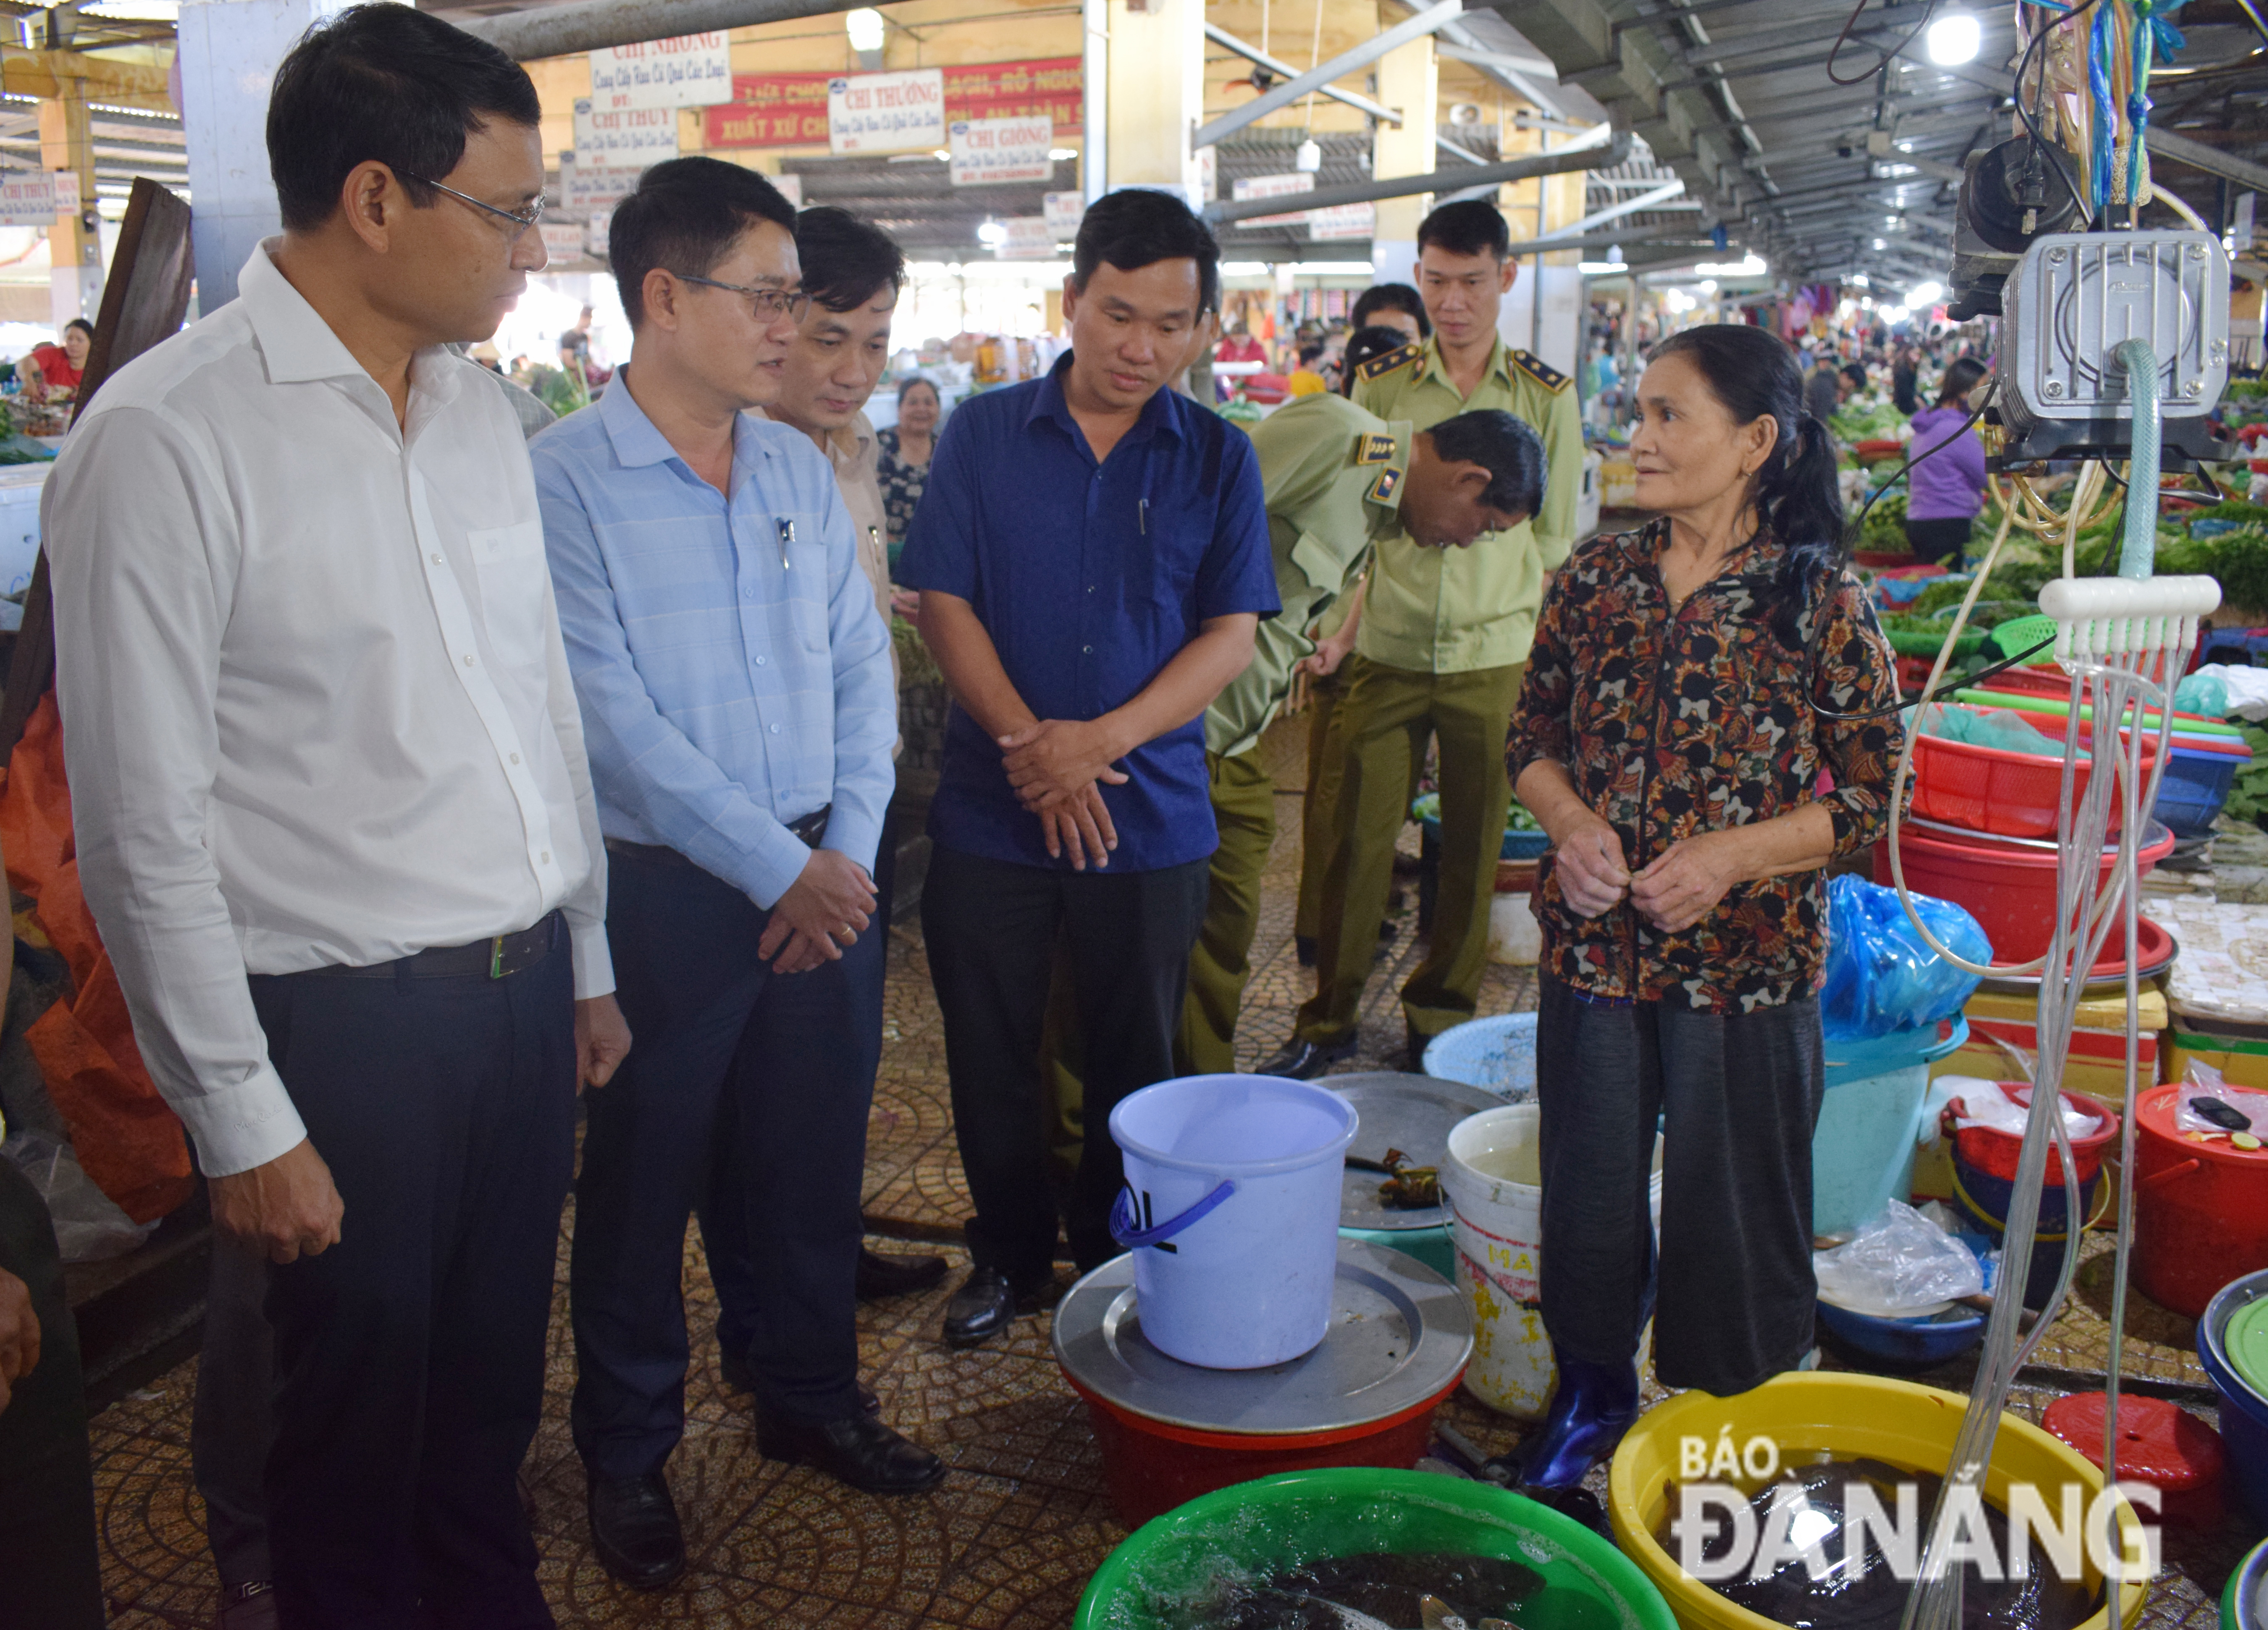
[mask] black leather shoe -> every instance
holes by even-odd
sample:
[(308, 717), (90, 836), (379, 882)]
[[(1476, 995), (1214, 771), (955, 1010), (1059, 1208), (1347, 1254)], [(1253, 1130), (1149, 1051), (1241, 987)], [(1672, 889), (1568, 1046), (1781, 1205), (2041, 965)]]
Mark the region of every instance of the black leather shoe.
[(947, 1469), (937, 1456), (909, 1440), (879, 1420), (861, 1413), (821, 1423), (759, 1411), (756, 1422), (757, 1445), (763, 1458), (811, 1465), (861, 1491), (880, 1494), (918, 1493), (942, 1481)]
[(608, 1572), (624, 1583), (643, 1590), (658, 1590), (674, 1582), (684, 1571), (686, 1560), (681, 1524), (663, 1474), (657, 1472), (632, 1479), (588, 1480), (586, 1506), (596, 1555)]
[(1304, 1081), (1322, 1073), (1330, 1066), (1351, 1057), (1357, 1050), (1359, 1037), (1351, 1036), (1338, 1043), (1325, 1044), (1311, 1041), (1295, 1035), (1281, 1050), (1255, 1067), (1255, 1073)]
[(931, 1255), (886, 1255), (861, 1247), (857, 1270), (855, 1292), (859, 1300), (868, 1302), (926, 1290), (942, 1282), (948, 1265), (944, 1257)]
[[(729, 1390), (740, 1393), (753, 1393), (756, 1390), (755, 1376), (745, 1359), (719, 1343), (719, 1378)], [(855, 1390), (861, 1412), (869, 1415), (878, 1415), (881, 1410), (879, 1397), (868, 1387), (861, 1382)]]
[(1019, 1314), (1035, 1312), (1045, 1305), (1055, 1285), (1053, 1275), (1020, 1286), (996, 1267), (976, 1265), (948, 1302), (941, 1333), (947, 1346), (960, 1348), (977, 1346), (1005, 1331)]
[(261, 1581), (224, 1587), (216, 1623), (216, 1630), (276, 1630), (280, 1623), (274, 1585), (269, 1582)]

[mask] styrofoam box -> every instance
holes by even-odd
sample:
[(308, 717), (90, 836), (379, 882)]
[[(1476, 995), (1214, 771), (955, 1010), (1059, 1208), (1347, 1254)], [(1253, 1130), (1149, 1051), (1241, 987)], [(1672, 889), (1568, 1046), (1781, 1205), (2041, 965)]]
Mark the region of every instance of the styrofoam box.
[(20, 601), (29, 585), (40, 544), (40, 505), (45, 481), (53, 466), (50, 461), (27, 465), (0, 466), (0, 595)]

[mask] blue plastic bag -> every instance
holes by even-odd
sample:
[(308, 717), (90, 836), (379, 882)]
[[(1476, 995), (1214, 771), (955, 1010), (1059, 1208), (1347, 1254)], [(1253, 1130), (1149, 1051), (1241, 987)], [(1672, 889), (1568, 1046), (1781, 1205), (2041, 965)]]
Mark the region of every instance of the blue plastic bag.
[[(1862, 1039), (1935, 1023), (1959, 1012), (1981, 981), (1948, 963), (1921, 939), (1900, 904), (1896, 890), (1845, 874), (1829, 883), (1829, 939), (1825, 982), (1821, 997), (1823, 1031), (1830, 1039)], [(1938, 940), (1970, 962), (1990, 962), (1992, 947), (1979, 924), (1966, 910), (1953, 903), (1914, 894), (1912, 904)]]

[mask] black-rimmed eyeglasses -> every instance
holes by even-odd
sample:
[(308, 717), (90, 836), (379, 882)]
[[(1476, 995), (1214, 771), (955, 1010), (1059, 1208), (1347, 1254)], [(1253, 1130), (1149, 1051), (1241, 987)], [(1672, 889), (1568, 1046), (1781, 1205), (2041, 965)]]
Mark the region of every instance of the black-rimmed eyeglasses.
[(800, 323), (808, 308), (811, 296), (803, 291), (734, 284), (673, 270), (672, 275), (687, 283), (738, 293), (748, 299), (757, 321), (768, 324), (784, 313), (792, 322)]
[(494, 205), (436, 181), (403, 171), (396, 171), (401, 178), (430, 187), (511, 224), (514, 240), (529, 230), (541, 225), (548, 201), (539, 196), (534, 203), (521, 210), (511, 210)]

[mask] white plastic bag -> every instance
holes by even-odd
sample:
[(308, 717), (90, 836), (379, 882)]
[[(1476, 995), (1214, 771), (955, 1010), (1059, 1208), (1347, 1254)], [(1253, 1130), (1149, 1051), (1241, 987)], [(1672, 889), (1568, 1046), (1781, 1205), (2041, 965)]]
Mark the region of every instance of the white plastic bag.
[(2180, 1132), (2226, 1135), (2236, 1131), (2196, 1112), (2191, 1107), (2193, 1100), (2202, 1097), (2214, 1099), (2248, 1118), (2252, 1124), (2244, 1131), (2268, 1142), (2268, 1094), (2229, 1087), (2218, 1068), (2192, 1059), (2187, 1066), (2185, 1081), (2176, 1096), (2176, 1128)]
[(1984, 1288), (1981, 1265), (1968, 1249), (1926, 1215), (1894, 1199), (1845, 1244), (1814, 1254), (1820, 1297), (1847, 1310), (1882, 1317), (1916, 1317), (1940, 1311), (1959, 1297), (1981, 1294)]
[(158, 1225), (137, 1225), (87, 1177), (70, 1146), (40, 1132), (22, 1131), (0, 1144), (0, 1154), (13, 1159), (40, 1191), (50, 1213), (63, 1262), (83, 1263), (109, 1259), (138, 1248)]

